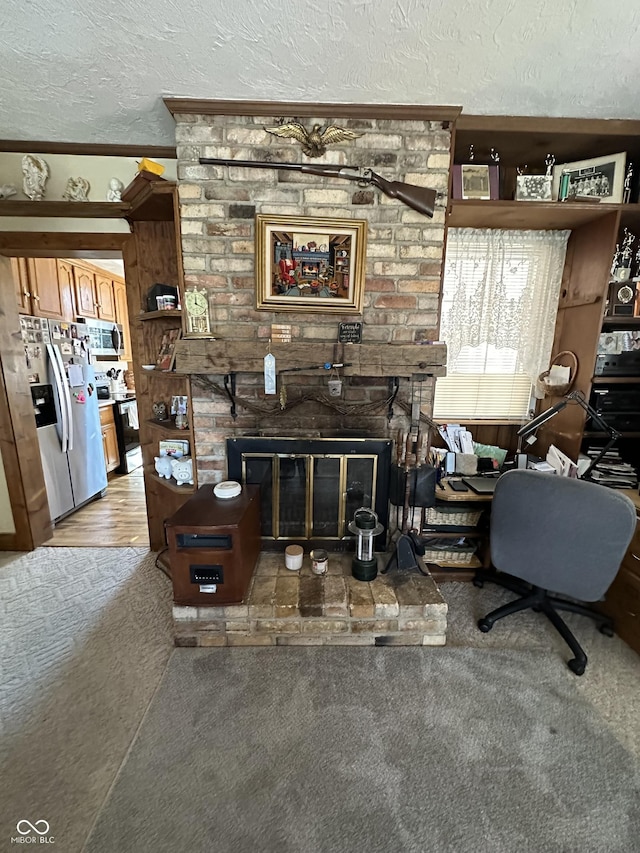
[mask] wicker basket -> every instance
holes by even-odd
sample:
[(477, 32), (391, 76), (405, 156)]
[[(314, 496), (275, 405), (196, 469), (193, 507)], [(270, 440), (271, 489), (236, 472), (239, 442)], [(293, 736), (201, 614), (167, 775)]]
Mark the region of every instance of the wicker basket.
[(437, 505), (439, 506), (429, 507), (425, 511), (424, 523), (425, 527), (434, 528), (442, 527), (444, 529), (462, 527), (475, 528), (479, 521), (483, 511), (475, 508), (464, 508), (459, 506), (453, 507)]
[(466, 564), (470, 564), (477, 547), (463, 540), (464, 544), (460, 544), (454, 540), (450, 540), (434, 538), (424, 538), (423, 543), (425, 548), (424, 561), (437, 564), (442, 561), (447, 563)]
[(543, 396), (556, 396), (560, 397), (565, 395), (569, 392), (575, 381), (578, 369), (578, 360), (575, 354), (570, 351), (562, 351), (551, 360), (550, 367), (557, 364), (570, 367), (570, 377), (568, 382), (561, 385), (552, 385), (548, 384), (547, 379), (550, 373), (550, 369), (540, 374), (536, 382), (536, 389), (539, 394)]

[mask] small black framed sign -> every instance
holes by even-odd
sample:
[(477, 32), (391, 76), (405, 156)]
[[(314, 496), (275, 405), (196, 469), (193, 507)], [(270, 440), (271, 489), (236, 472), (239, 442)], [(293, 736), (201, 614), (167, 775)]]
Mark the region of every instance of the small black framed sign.
[(360, 322), (343, 322), (339, 324), (338, 341), (341, 343), (362, 343), (362, 332), (363, 324)]

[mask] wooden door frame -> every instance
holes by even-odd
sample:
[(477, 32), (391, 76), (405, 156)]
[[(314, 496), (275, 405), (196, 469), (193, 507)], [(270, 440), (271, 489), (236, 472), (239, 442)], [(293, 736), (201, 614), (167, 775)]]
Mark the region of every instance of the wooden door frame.
[[(20, 332), (14, 287), (1, 286), (0, 291), (0, 333), (3, 342), (0, 351), (0, 451), (5, 470), (15, 529), (15, 533), (0, 534), (0, 551), (31, 551), (51, 538), (52, 528), (35, 424), (32, 412), (33, 408)], [(98, 233), (72, 232), (0, 232), (0, 283), (14, 279), (9, 257), (105, 258), (121, 257), (124, 245), (131, 237), (131, 233), (121, 232)]]

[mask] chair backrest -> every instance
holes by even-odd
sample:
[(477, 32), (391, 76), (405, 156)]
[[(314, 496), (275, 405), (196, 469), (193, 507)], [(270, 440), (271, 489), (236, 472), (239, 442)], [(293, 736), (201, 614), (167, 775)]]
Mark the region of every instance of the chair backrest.
[(498, 481), (492, 502), (490, 539), (492, 563), (498, 569), (542, 588), (585, 601), (595, 601), (601, 598), (613, 581), (636, 527), (636, 512), (633, 502), (626, 496), (614, 490), (589, 482), (527, 470), (514, 470), (503, 475)]

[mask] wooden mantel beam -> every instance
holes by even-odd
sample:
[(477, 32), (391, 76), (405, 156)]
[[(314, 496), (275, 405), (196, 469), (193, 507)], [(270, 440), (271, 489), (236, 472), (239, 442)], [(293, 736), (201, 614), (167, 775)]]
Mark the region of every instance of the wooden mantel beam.
[[(389, 377), (393, 376), (404, 377), (422, 373), (433, 376), (446, 376), (446, 344), (340, 344), (333, 342), (309, 341), (299, 341), (286, 344), (271, 344), (271, 352), (275, 355), (277, 371), (313, 372), (326, 363), (342, 363), (346, 365), (343, 371), (345, 376)], [(176, 371), (185, 374), (224, 375), (228, 373), (262, 373), (264, 368), (264, 357), (267, 352), (267, 342), (185, 338), (176, 343)]]

